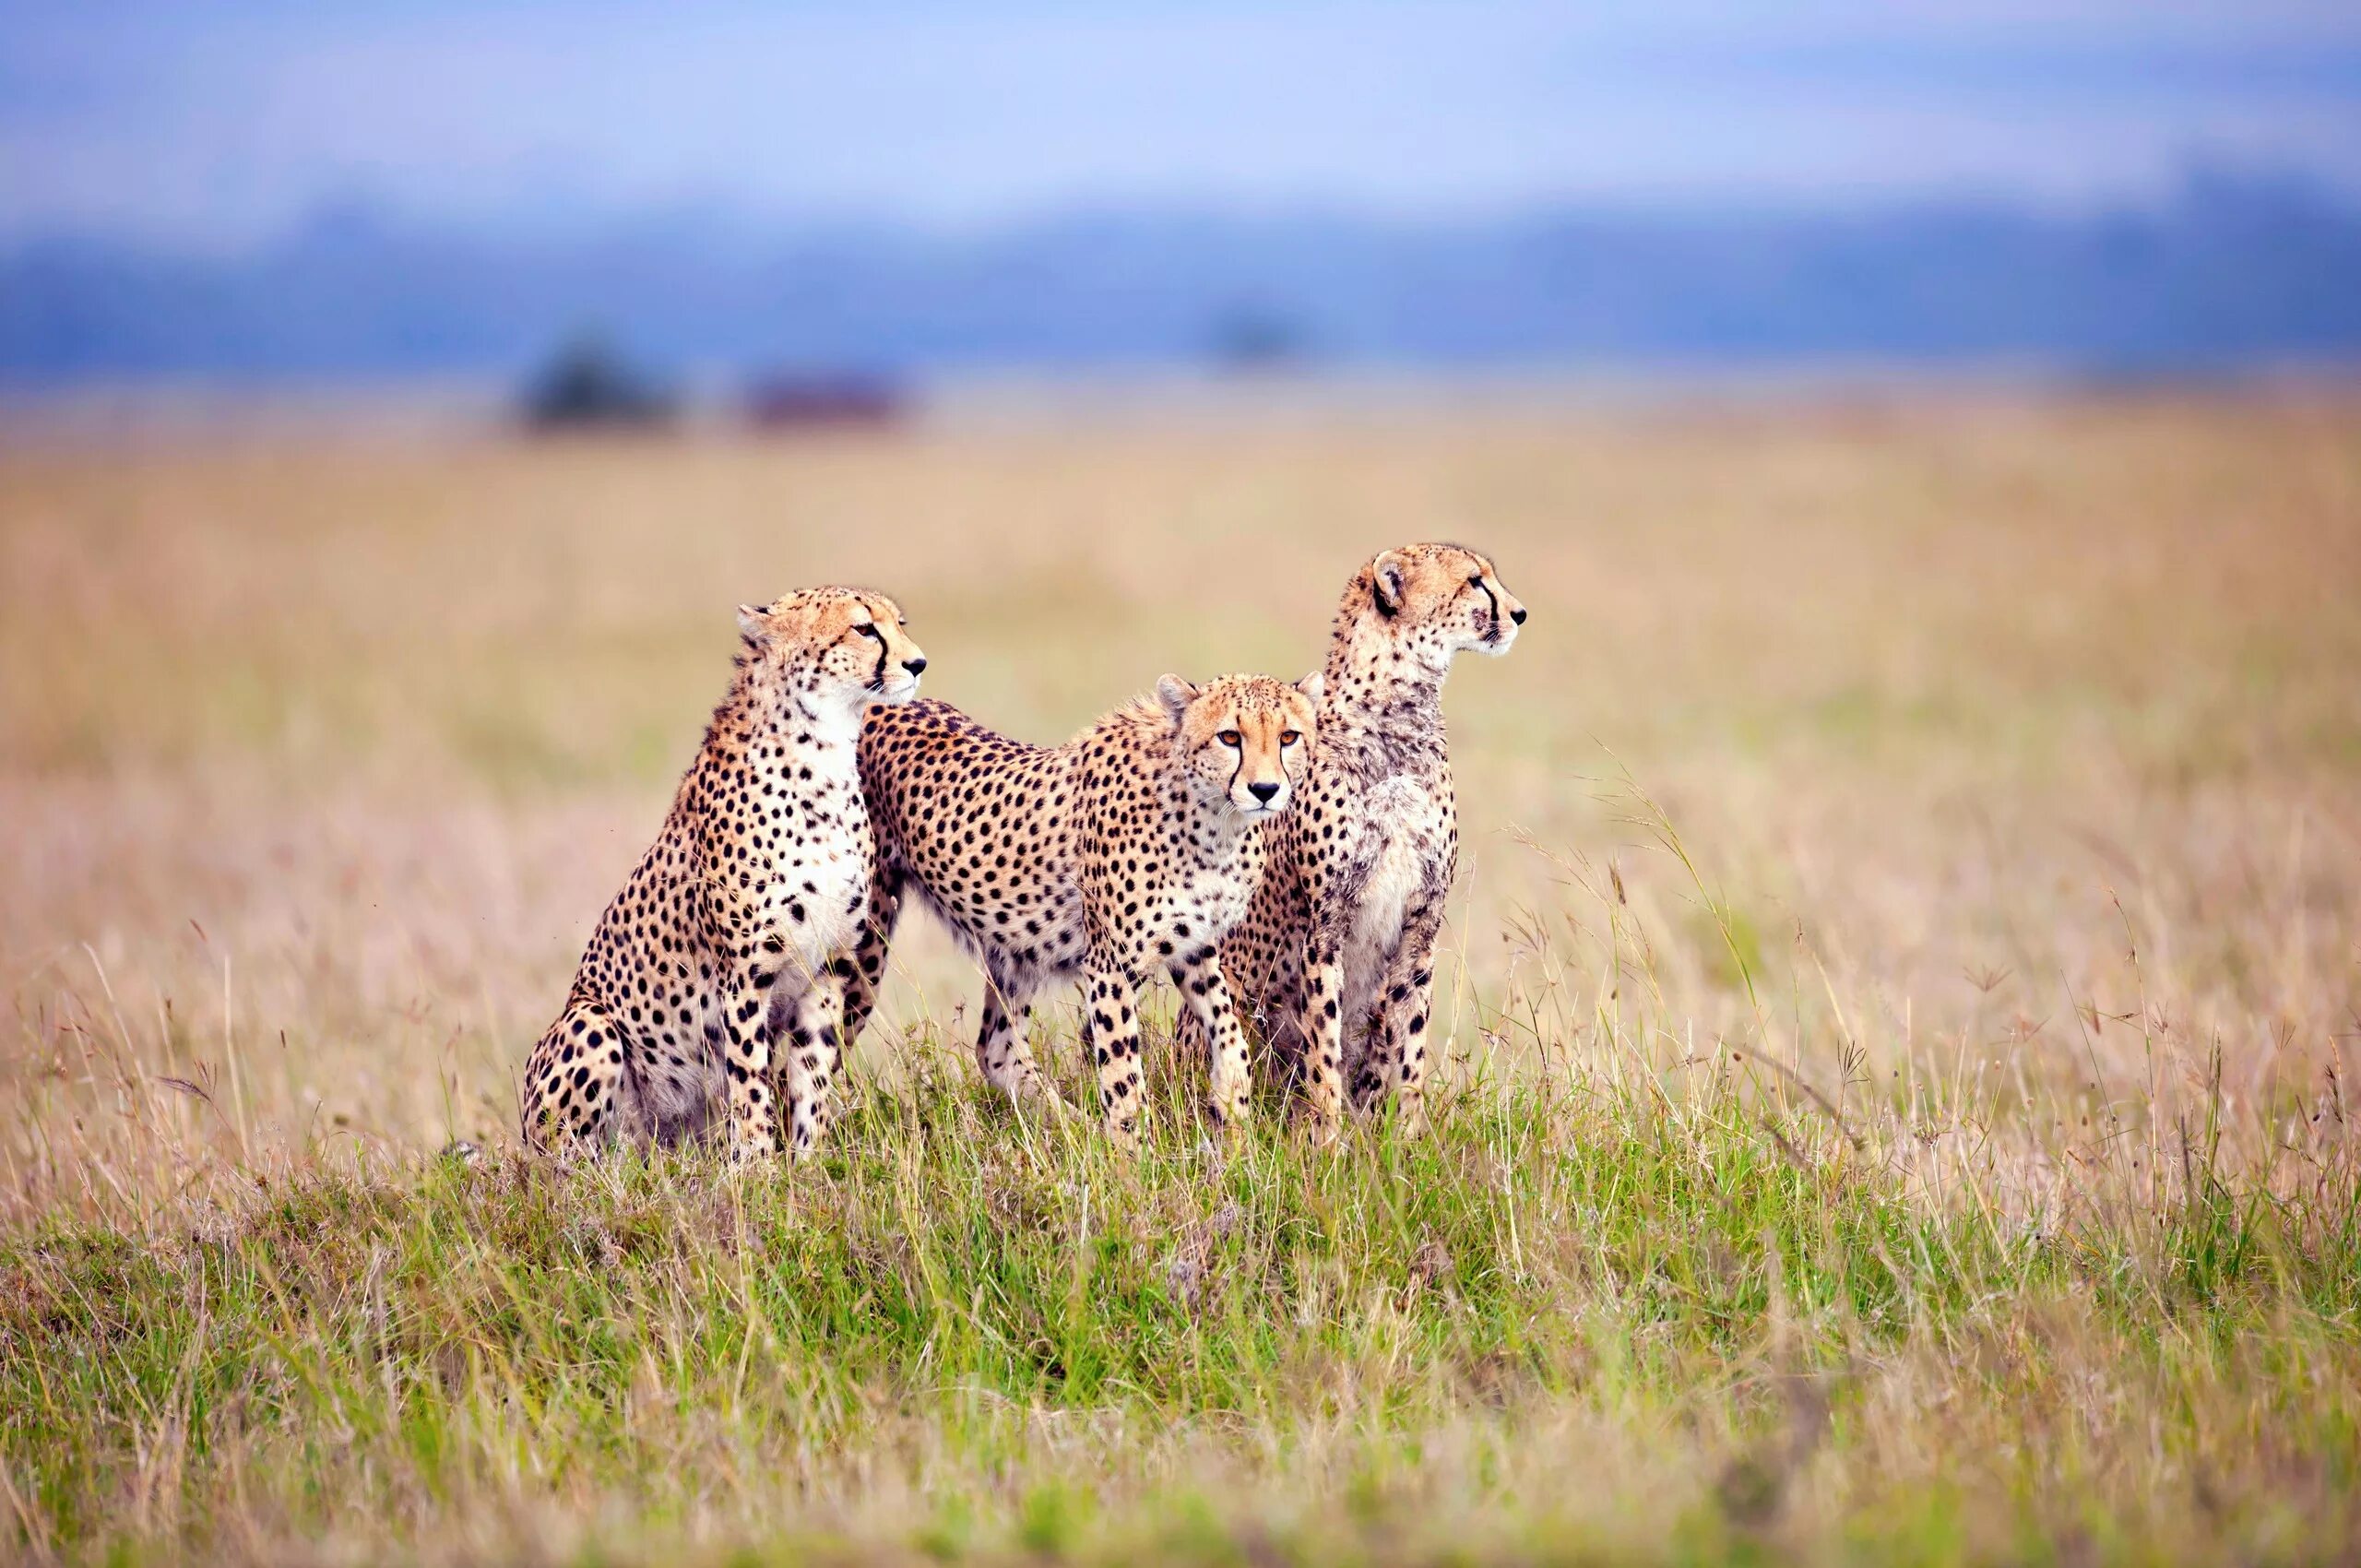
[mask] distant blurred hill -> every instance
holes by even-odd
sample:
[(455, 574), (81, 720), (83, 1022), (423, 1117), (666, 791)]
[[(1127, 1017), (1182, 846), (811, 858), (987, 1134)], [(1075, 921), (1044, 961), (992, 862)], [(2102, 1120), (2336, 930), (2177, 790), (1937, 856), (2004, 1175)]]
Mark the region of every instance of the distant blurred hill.
[(564, 233), (470, 234), (351, 208), (326, 215), (262, 252), (227, 258), (170, 255), (121, 243), (56, 238), (0, 250), (0, 378), (21, 386), (144, 377), (350, 378), (522, 371), (587, 322), (659, 365), (738, 369), (794, 363), (895, 370), (1157, 366), (1221, 358), (1243, 309), (1298, 362), (1347, 368), (1737, 367), (1842, 359), (1937, 367), (2000, 361), (2130, 375), (2361, 359), (2361, 208), (2301, 181), (2193, 175), (2167, 200), (2091, 214), (1958, 202), (1817, 212), (1561, 209), (1489, 220), (1416, 224), (1329, 214), (1250, 219), (1178, 212), (1080, 214), (982, 234), (948, 235), (877, 226), (780, 232), (705, 217), (659, 217)]

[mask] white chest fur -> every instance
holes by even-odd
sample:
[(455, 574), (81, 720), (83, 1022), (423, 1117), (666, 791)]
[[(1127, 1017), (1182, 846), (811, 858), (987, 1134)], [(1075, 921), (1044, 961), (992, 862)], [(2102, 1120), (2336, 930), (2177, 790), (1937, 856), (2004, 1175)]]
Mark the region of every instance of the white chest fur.
[(1364, 1027), (1413, 899), (1439, 874), (1446, 840), (1446, 824), (1431, 786), (1419, 778), (1397, 775), (1377, 784), (1364, 796), (1359, 841), (1369, 866), (1344, 952), (1347, 1062), (1357, 1059)]
[(801, 967), (814, 967), (856, 941), (865, 906), (869, 867), (869, 827), (856, 767), (851, 727), (824, 718), (806, 718), (810, 729), (798, 736), (800, 743), (780, 764), (787, 824), (786, 839), (768, 853), (768, 914), (772, 923), (800, 953)]
[(1442, 853), (1443, 824), (1438, 804), (1424, 781), (1396, 775), (1373, 787), (1364, 798), (1361, 842), (1370, 853), (1370, 867), (1354, 924), (1357, 935), (1387, 943), (1399, 929), (1409, 900), (1428, 880)]
[(1193, 930), (1212, 933), (1226, 933), (1243, 919), (1252, 898), (1252, 885), (1232, 866), (1200, 869), (1192, 876), (1180, 905), (1182, 918), (1191, 921)]
[(809, 880), (817, 890), (812, 900), (811, 919), (804, 937), (808, 958), (815, 964), (853, 944), (859, 934), (860, 912), (856, 902), (865, 906), (867, 874), (859, 856), (836, 848), (820, 856)]

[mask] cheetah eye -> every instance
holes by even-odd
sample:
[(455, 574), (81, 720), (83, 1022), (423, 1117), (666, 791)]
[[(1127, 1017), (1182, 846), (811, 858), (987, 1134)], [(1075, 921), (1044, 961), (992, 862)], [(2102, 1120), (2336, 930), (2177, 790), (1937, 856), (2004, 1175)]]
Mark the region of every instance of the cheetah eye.
[(1239, 731), (1232, 730), (1227, 730), (1218, 733), (1216, 738), (1223, 745), (1236, 749), (1241, 745), (1242, 738)]
[(1293, 730), (1287, 730), (1282, 732), (1279, 738), (1282, 746), (1290, 746), (1299, 742), (1301, 738), (1300, 732)]
[(860, 624), (853, 628), (859, 634), (877, 641), (883, 641), (882, 631), (872, 623)]
[(1480, 588), (1483, 583), (1482, 574), (1472, 574), (1467, 579), (1468, 586)]

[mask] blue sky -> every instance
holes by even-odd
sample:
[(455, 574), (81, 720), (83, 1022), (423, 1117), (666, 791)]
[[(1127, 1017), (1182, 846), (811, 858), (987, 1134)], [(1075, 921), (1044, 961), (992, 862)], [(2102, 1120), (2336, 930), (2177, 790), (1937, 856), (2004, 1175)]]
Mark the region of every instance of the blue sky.
[(765, 220), (860, 217), (966, 227), (1085, 205), (1183, 204), (1252, 211), (1316, 205), (1418, 217), (1496, 211), (1548, 200), (1833, 205), (1962, 190), (2066, 205), (2153, 192), (2193, 161), (2299, 171), (2361, 191), (2361, 4), (2343, 0), (1961, 0), (1940, 6), (1839, 0), (1774, 6), (1667, 1), (1621, 7), (1523, 4), (1043, 4), (891, 0), (864, 5), (525, 3), (0, 0), (0, 238), (68, 229), (232, 248), (268, 237), (326, 204), (367, 201), (438, 222), (539, 224), (685, 206)]

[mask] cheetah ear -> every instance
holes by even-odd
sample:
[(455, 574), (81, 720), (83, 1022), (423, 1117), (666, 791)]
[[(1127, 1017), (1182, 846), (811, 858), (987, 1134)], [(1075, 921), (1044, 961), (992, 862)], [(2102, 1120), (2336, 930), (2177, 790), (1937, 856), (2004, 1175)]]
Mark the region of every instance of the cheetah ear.
[(1157, 695), (1170, 718), (1177, 723), (1189, 705), (1199, 694), (1196, 687), (1174, 674), (1168, 673), (1160, 677), (1156, 687)]
[(1296, 689), (1316, 705), (1324, 695), (1324, 672), (1316, 670), (1294, 684)]
[(1406, 596), (1405, 561), (1398, 552), (1389, 550), (1380, 554), (1372, 564), (1372, 600), (1380, 614), (1390, 619), (1401, 611)]
[(765, 639), (768, 628), (764, 608), (756, 605), (742, 604), (737, 607), (737, 621), (742, 640), (750, 647), (760, 647)]

